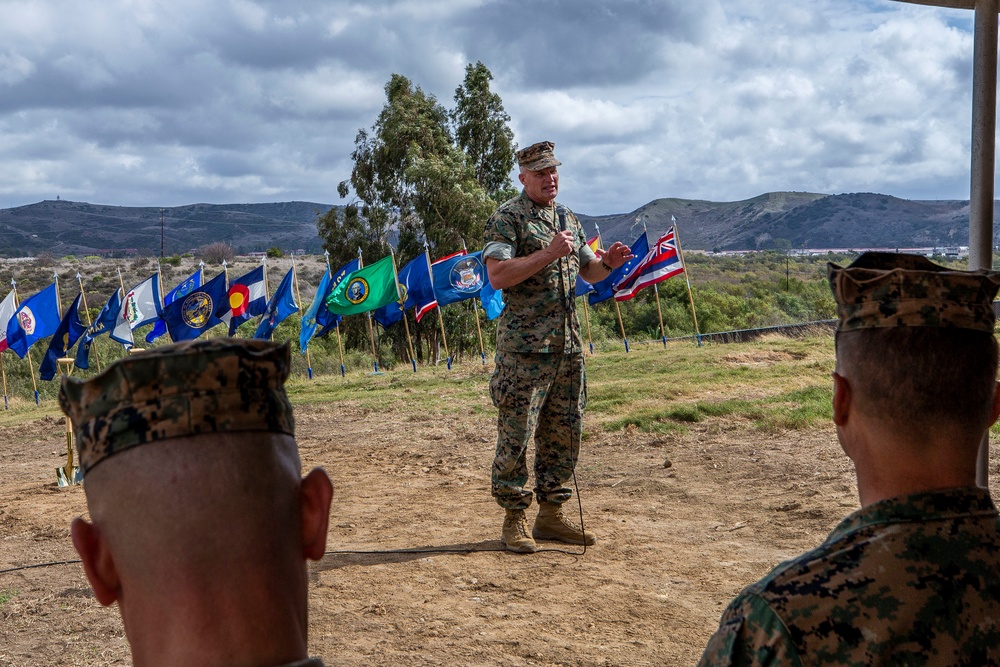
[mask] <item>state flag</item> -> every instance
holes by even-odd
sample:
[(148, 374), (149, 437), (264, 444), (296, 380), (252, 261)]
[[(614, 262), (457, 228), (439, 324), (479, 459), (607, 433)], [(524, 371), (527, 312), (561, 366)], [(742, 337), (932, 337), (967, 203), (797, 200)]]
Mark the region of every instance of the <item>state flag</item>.
[[(201, 286), (203, 281), (203, 270), (200, 266), (193, 274), (176, 286), (164, 297), (163, 302), (164, 307), (179, 298), (185, 297), (197, 288)], [(147, 343), (151, 343), (157, 338), (167, 333), (167, 329), (166, 324), (161, 317), (155, 322), (151, 331), (146, 335), (145, 339)]]
[(166, 324), (172, 342), (195, 339), (209, 329), (222, 322), (215, 314), (219, 304), (224, 302), (227, 297), (226, 277), (224, 272), (214, 278), (183, 298), (175, 300), (163, 310), (163, 318)]
[(48, 382), (55, 376), (58, 366), (58, 359), (65, 357), (68, 351), (86, 331), (87, 325), (81, 320), (80, 305), (82, 297), (82, 291), (77, 296), (63, 317), (51, 339), (42, 362), (39, 367), (39, 378)]
[(285, 275), (268, 304), (254, 335), (255, 339), (270, 339), (276, 327), (288, 317), (299, 309), (294, 299), (293, 289), (294, 271), (294, 265)]
[(12, 289), (0, 304), (0, 352), (8, 348), (7, 337), (7, 326), (17, 308), (16, 299), (16, 291)]
[(399, 299), (393, 266), (393, 259), (390, 255), (368, 266), (361, 268), (345, 277), (331, 292), (327, 299), (328, 310), (332, 313), (342, 315), (358, 314), (374, 310)]
[(642, 258), (634, 268), (615, 285), (615, 300), (620, 301), (625, 301), (634, 297), (642, 288), (658, 283), (682, 272), (684, 268), (679, 256), (676, 245), (674, 227), (671, 227)]
[(28, 350), (36, 341), (53, 335), (59, 327), (60, 319), (56, 284), (52, 283), (45, 289), (23, 301), (15, 311), (7, 325), (6, 338), (9, 348), (22, 358), (27, 354)]
[(264, 266), (261, 265), (233, 281), (228, 290), (226, 301), (220, 305), (217, 314), (222, 321), (228, 324), (230, 336), (234, 335), (239, 326), (253, 317), (264, 314), (267, 308), (267, 298), (264, 275)]
[(648, 251), (649, 247), (645, 231), (641, 235), (630, 247), (633, 258), (627, 261), (621, 266), (611, 272), (607, 278), (593, 285), (595, 291), (588, 295), (588, 304), (594, 305), (615, 296), (615, 285), (625, 277), (633, 267), (638, 264)]

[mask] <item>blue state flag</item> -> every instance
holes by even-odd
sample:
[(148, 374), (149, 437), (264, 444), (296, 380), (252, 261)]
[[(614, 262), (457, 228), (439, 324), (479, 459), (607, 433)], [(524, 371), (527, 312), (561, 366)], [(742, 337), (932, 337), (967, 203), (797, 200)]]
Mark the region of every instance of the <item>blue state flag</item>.
[(355, 259), (342, 267), (337, 272), (332, 275), (330, 287), (324, 296), (324, 301), (317, 312), (316, 317), (316, 321), (319, 331), (315, 335), (319, 337), (323, 337), (336, 329), (342, 319), (341, 315), (330, 312), (326, 304), (326, 298), (336, 287), (346, 277), (360, 268), (360, 259)]
[[(193, 274), (176, 286), (164, 297), (163, 302), (164, 306), (168, 305), (177, 299), (186, 296), (202, 285), (203, 279), (203, 271), (200, 267)], [(155, 322), (151, 331), (145, 335), (145, 339), (147, 343), (151, 343), (157, 338), (167, 333), (166, 323), (161, 317)]]
[(298, 306), (295, 302), (293, 291), (294, 265), (285, 275), (271, 299), (254, 335), (255, 339), (270, 339), (275, 328), (290, 315), (298, 311)]
[(481, 257), (481, 250), (474, 253), (457, 255), (433, 263), (433, 285), (438, 307), (478, 296), (485, 281), (486, 272)]
[(626, 276), (633, 267), (639, 264), (648, 251), (648, 241), (644, 230), (640, 236), (630, 247), (633, 258), (611, 272), (607, 278), (593, 285), (594, 291), (587, 296), (589, 304), (594, 305), (615, 296), (615, 285)]
[(402, 319), (403, 315), (408, 308), (418, 309), (416, 315), (418, 322), (424, 313), (437, 303), (431, 281), (430, 272), (425, 254), (421, 254), (410, 262), (399, 271), (398, 278), (399, 291), (402, 297), (402, 303), (395, 301), (374, 311), (373, 316), (382, 326), (386, 327)]
[(480, 300), (483, 308), (486, 312), (488, 320), (494, 320), (499, 316), (505, 307), (502, 290), (495, 290), (488, 280), (488, 273), (480, 292)]
[(172, 342), (195, 339), (209, 329), (223, 321), (215, 315), (220, 304), (224, 303), (227, 297), (226, 273), (223, 272), (191, 293), (174, 301), (163, 309), (163, 318), (166, 324)]
[(39, 378), (48, 382), (53, 379), (57, 371), (58, 365), (58, 359), (65, 357), (68, 351), (84, 333), (88, 326), (82, 321), (79, 308), (82, 296), (82, 291), (77, 296), (63, 317), (51, 339), (43, 360), (39, 367)]
[(23, 301), (14, 313), (7, 326), (7, 334), (8, 348), (14, 351), (20, 358), (24, 358), (32, 344), (38, 340), (53, 335), (60, 325), (59, 308), (56, 283), (53, 283), (45, 289)]
[(327, 268), (317, 288), (315, 296), (313, 301), (302, 317), (300, 332), (300, 350), (304, 355), (308, 348), (308, 344), (318, 328), (317, 316), (321, 308), (325, 307), (325, 300), (331, 288), (332, 278), (329, 268)]
[(89, 369), (89, 355), (94, 339), (99, 335), (110, 332), (114, 327), (118, 314), (121, 310), (122, 293), (117, 288), (100, 312), (87, 332), (85, 332), (78, 346), (75, 365), (79, 369)]

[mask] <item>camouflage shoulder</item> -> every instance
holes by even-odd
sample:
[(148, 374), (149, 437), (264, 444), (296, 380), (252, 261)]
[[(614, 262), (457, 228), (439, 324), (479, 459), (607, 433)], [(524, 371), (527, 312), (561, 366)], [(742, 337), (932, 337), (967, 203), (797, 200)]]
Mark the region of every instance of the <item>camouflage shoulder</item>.
[(786, 626), (765, 601), (751, 591), (745, 590), (731, 602), (721, 618), (719, 627), (709, 640), (697, 667), (803, 667), (798, 652)]

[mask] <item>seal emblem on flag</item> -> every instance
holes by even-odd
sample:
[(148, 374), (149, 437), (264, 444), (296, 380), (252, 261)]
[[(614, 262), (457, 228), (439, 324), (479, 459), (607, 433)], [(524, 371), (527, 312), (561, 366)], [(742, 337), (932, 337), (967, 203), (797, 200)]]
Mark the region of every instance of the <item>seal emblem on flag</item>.
[(347, 298), (352, 304), (356, 305), (360, 304), (366, 300), (370, 292), (368, 281), (361, 277), (356, 277), (350, 281), (346, 289)]
[(478, 291), (483, 286), (483, 274), (482, 265), (477, 257), (469, 257), (456, 263), (452, 268), (450, 279), (451, 284), (457, 291), (465, 293), (470, 293)]
[(28, 335), (33, 334), (35, 330), (37, 321), (30, 308), (24, 307), (18, 315), (18, 323), (21, 329)]
[(187, 296), (181, 306), (181, 313), (183, 322), (189, 327), (195, 329), (200, 329), (205, 327), (208, 323), (211, 317), (213, 310), (213, 303), (211, 297), (204, 292), (199, 291)]

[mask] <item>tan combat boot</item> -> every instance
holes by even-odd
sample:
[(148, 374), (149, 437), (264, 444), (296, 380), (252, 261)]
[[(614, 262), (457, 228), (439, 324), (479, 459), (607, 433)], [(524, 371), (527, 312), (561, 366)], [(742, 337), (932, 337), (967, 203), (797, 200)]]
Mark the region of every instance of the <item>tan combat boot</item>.
[(567, 519), (563, 514), (561, 504), (542, 502), (532, 530), (532, 536), (536, 539), (561, 541), (568, 544), (591, 545), (596, 543), (597, 539), (595, 535), (589, 531), (585, 532), (579, 527)]
[(507, 509), (505, 519), (503, 524), (501, 541), (507, 550), (519, 553), (534, 553), (537, 548), (534, 540), (527, 530), (527, 521), (524, 510), (517, 510)]

